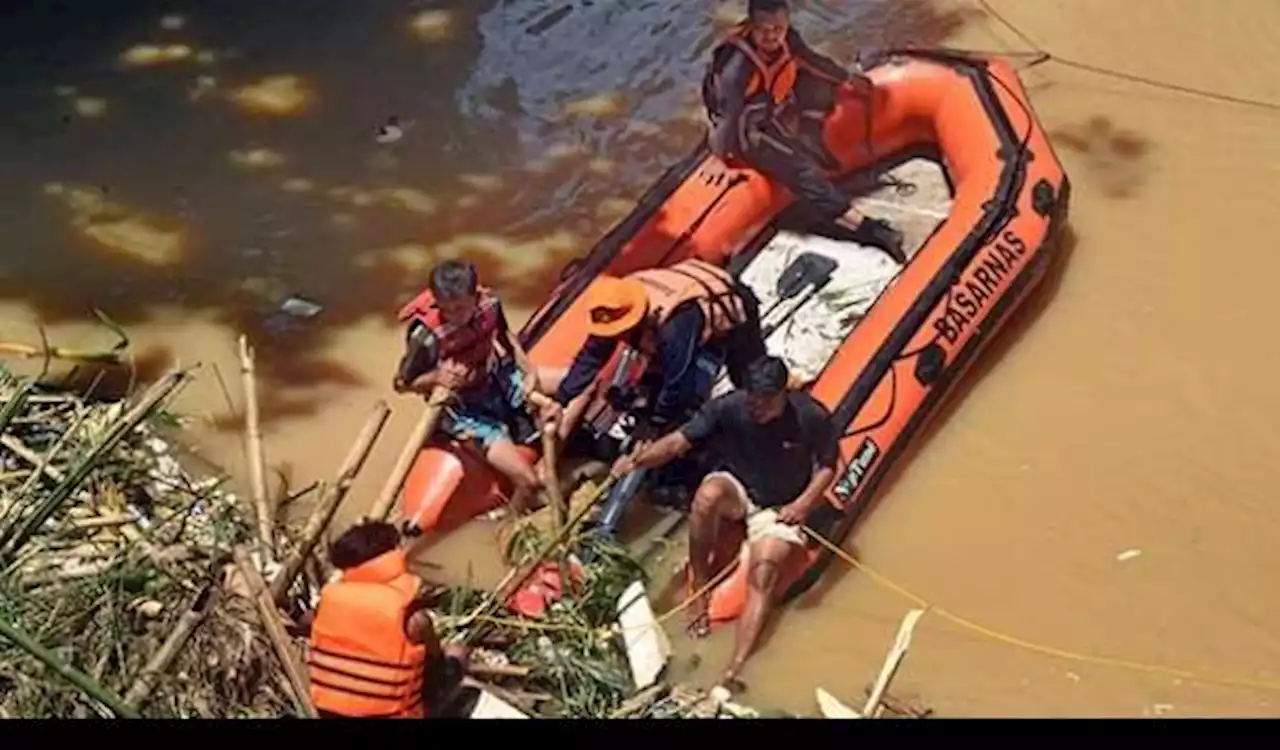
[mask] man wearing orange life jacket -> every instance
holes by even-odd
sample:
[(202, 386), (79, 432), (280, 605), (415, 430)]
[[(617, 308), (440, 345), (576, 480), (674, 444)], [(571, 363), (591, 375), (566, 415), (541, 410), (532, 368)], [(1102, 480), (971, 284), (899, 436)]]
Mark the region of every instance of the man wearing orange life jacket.
[(669, 267), (639, 271), (624, 278), (600, 276), (584, 291), (588, 313), (588, 340), (559, 384), (554, 403), (543, 409), (545, 419), (559, 419), (561, 439), (566, 439), (580, 417), (590, 393), (588, 388), (623, 341), (649, 356), (658, 377), (648, 424), (641, 427), (642, 434), (661, 434), (708, 399), (722, 361), (733, 383), (739, 384), (748, 364), (766, 351), (760, 328), (758, 301), (752, 291), (718, 266), (691, 258)]
[[(433, 269), (429, 288), (401, 309), (399, 319), (409, 323), (404, 353), (394, 383), (395, 391), (428, 394), (439, 385), (455, 391), (458, 403), (447, 407), (440, 428), (458, 441), (475, 440), (488, 461), (511, 480), (515, 489), (510, 503), (517, 512), (525, 509), (530, 498), (542, 487), (541, 479), (519, 454), (511, 430), (523, 417), (524, 402), (539, 386), (538, 372), (507, 323), (499, 299), (488, 289), (480, 286), (475, 266), (464, 261), (448, 260)], [(534, 431), (536, 426), (524, 425)]]
[(855, 233), (858, 238), (885, 251), (899, 263), (905, 263), (902, 234), (881, 219), (867, 218), (855, 209), (849, 197), (826, 176), (826, 167), (837, 166), (826, 149), (823, 131), (825, 119), (833, 105), (836, 86), (853, 86), (870, 95), (871, 83), (862, 76), (852, 74), (809, 48), (790, 24), (787, 0), (749, 0), (748, 19), (736, 27), (715, 49), (703, 85), (703, 99), (713, 126), (708, 141), (711, 151), (726, 162), (741, 161), (783, 184), (808, 206), (819, 222), (829, 222)]
[(425, 595), (423, 581), (407, 569), (405, 552), (399, 547), (400, 537), (395, 527), (384, 522), (368, 522), (349, 529), (331, 545), (330, 559), (341, 577), (323, 587), (316, 610), (301, 626), (309, 630), (307, 655), (311, 701), (321, 718), (435, 718), (454, 697), (466, 669), (468, 654), (464, 647), (442, 647), (428, 609), (431, 600)]

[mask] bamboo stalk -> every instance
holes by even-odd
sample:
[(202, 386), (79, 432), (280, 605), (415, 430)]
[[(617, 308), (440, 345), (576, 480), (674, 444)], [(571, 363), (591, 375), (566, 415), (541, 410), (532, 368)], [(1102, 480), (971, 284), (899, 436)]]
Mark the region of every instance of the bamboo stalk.
[(251, 493), (257, 515), (257, 527), (258, 535), (268, 550), (272, 547), (274, 516), (270, 510), (265, 481), (265, 465), (259, 419), (254, 353), (245, 335), (240, 335), (239, 340), (239, 356), (245, 405), (244, 424), (245, 446)]
[[(569, 510), (568, 504), (561, 490), (557, 462), (556, 431), (545, 424), (541, 426), (541, 439), (543, 450), (542, 459), (547, 480), (546, 489), (553, 508), (555, 528), (558, 533), (567, 525)], [(572, 585), (572, 581), (566, 553), (558, 557), (558, 569), (562, 590), (569, 591)], [(530, 394), (530, 401), (535, 407), (547, 400), (539, 394)]]
[(140, 718), (138, 714), (119, 697), (99, 684), (87, 675), (68, 664), (15, 626), (0, 619), (0, 636), (9, 640), (22, 650), (43, 663), (78, 688), (85, 694), (106, 708), (117, 717), (128, 718)]
[(4, 433), (12, 421), (21, 411), (27, 400), (31, 395), (31, 391), (34, 386), (34, 381), (28, 380), (23, 382), (13, 394), (8, 396), (4, 408), (0, 410), (0, 434)]
[(19, 491), (19, 496), (26, 494), (37, 482), (40, 473), (45, 473), (56, 481), (61, 481), (60, 472), (56, 471), (51, 465), (55, 456), (80, 427), (89, 412), (83, 409), (78, 411), (76, 418), (44, 456), (40, 460), (36, 470), (27, 480)]
[(390, 414), (390, 410), (385, 401), (379, 400), (351, 448), (334, 483), (327, 488), (320, 501), (313, 510), (305, 526), (299, 546), (287, 560), (271, 584), (271, 597), (277, 605), (282, 604), (288, 593), (289, 589), (336, 512), (365, 463)]
[(9, 435), (0, 435), (0, 445), (35, 468), (34, 474), (37, 476), (43, 474), (56, 482), (62, 482), (66, 476), (58, 469), (48, 465), (41, 455), (32, 450), (17, 439)]
[(169, 668), (209, 612), (214, 590), (212, 584), (207, 584), (196, 597), (191, 605), (179, 618), (169, 635), (152, 657), (144, 666), (124, 697), (124, 702), (134, 709), (139, 709), (150, 696), (158, 680)]
[(431, 393), (420, 418), (404, 447), (377, 498), (368, 516), (371, 520), (384, 520), (388, 517), (412, 466), (425, 441), (434, 430), (443, 412), (444, 406), (456, 396), (452, 390), (437, 386)]
[(188, 371), (177, 371), (170, 374), (147, 390), (139, 402), (114, 423), (103, 438), (79, 460), (66, 478), (52, 491), (47, 499), (5, 540), (0, 540), (0, 559), (6, 559), (18, 551), (76, 490), (92, 470), (118, 443), (159, 406), (161, 402), (189, 377)]
[(234, 561), (251, 593), (251, 597), (267, 636), (282, 666), (290, 686), (295, 705), (304, 716), (316, 719), (316, 713), (310, 702), (307, 675), (300, 659), (293, 649), (292, 643), (284, 627), (277, 609), (261, 575), (255, 566), (246, 548), (242, 544), (233, 550)]
[(473, 663), (468, 666), (467, 671), (471, 674), (480, 677), (505, 677), (524, 678), (533, 672), (531, 667), (519, 665), (490, 665)]

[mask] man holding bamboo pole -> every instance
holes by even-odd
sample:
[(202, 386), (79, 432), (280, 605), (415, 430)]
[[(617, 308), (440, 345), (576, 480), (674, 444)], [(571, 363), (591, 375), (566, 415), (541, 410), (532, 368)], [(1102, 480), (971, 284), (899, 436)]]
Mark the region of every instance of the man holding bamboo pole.
[(441, 644), (429, 611), (433, 598), (421, 578), (408, 570), (405, 552), (400, 546), (400, 534), (392, 524), (372, 520), (349, 529), (335, 541), (330, 550), (331, 562), (342, 574), (323, 588), (315, 613), (303, 618), (300, 628), (308, 632), (308, 661), (311, 700), (321, 718), (436, 718), (457, 696), (470, 657), (466, 646)]
[(399, 319), (409, 323), (405, 350), (394, 383), (396, 392), (437, 393), (442, 389), (455, 394), (455, 403), (443, 410), (440, 428), (457, 441), (474, 440), (489, 463), (511, 480), (514, 487), (510, 504), (518, 513), (527, 510), (531, 498), (543, 487), (543, 479), (521, 456), (512, 435), (512, 425), (523, 410), (526, 399), (540, 391), (539, 374), (506, 321), (500, 302), (490, 289), (480, 285), (475, 267), (467, 261), (447, 260), (433, 268), (429, 288), (401, 309)]

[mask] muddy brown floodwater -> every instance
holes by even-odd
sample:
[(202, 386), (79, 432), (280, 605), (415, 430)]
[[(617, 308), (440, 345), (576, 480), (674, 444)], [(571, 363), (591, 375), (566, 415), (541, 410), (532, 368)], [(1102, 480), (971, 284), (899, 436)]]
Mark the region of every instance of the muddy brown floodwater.
[[(216, 363), (238, 401), (234, 356), (237, 331), (249, 332), (261, 351), (268, 460), (295, 489), (332, 473), (376, 398), (392, 402), (393, 421), (338, 522), (349, 522), (376, 490), (416, 416), (416, 404), (388, 392), (399, 339), (390, 317), (437, 257), (471, 256), (514, 306), (527, 311), (567, 259), (587, 249), (639, 192), (698, 137), (693, 92), (709, 39), (733, 12), (701, 2), (366, 2), (335, 7), (315, 0), (231, 12), (227, 1), (201, 3), (45, 4), (1, 29), (0, 212), (0, 335), (28, 339), (42, 319), (56, 343), (79, 346), (105, 338), (87, 319), (96, 305), (130, 328), (145, 377), (174, 361)], [(1253, 689), (1042, 654), (926, 616), (895, 690), (920, 696), (943, 716), (1275, 716), (1280, 695), (1280, 603), (1272, 577), (1280, 566), (1280, 515), (1273, 510), (1280, 392), (1266, 374), (1280, 342), (1270, 336), (1280, 228), (1280, 112), (1204, 99), (1048, 63), (1025, 73), (1034, 104), (1073, 180), (1073, 250), (1043, 296), (911, 459), (847, 547), (875, 569), (941, 608), (1013, 637), (1075, 651), (1259, 682)], [(1280, 4), (1244, 0), (1137, 2), (1025, 0), (995, 6), (1036, 43), (1065, 58), (1251, 99), (1280, 101)], [(855, 702), (911, 602), (862, 573), (838, 571), (791, 609), (746, 672), (752, 702), (812, 713), (815, 685)], [(796, 0), (798, 25), (837, 55), (866, 44), (915, 43), (1015, 51), (1027, 45), (971, 2)], [(181, 403), (206, 421), (199, 434), (205, 454), (240, 473), (243, 463), (236, 420), (210, 371)], [(478, 523), (429, 551), (453, 575), (496, 576), (491, 529)], [(284, 331), (267, 330), (267, 313), (292, 293), (321, 303), (325, 311)], [(374, 129), (397, 115), (405, 137), (389, 146), (374, 142)], [(730, 646), (727, 632), (705, 647), (704, 660), (718, 667)]]

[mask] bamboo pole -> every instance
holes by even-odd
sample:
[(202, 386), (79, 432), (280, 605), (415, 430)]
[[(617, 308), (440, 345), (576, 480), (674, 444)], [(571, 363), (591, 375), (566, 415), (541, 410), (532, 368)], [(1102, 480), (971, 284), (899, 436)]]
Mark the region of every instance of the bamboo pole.
[(384, 521), (388, 517), (412, 466), (426, 440), (434, 430), (442, 415), (445, 405), (457, 395), (451, 390), (436, 386), (428, 397), (426, 407), (404, 447), (367, 517), (373, 520)]
[(355, 479), (363, 467), (390, 414), (390, 409), (385, 401), (379, 400), (351, 448), (333, 484), (328, 487), (308, 519), (298, 547), (287, 560), (271, 584), (271, 597), (277, 605), (282, 604), (294, 580), (303, 568), (307, 558), (314, 549), (321, 535), (328, 526)]
[[(557, 460), (556, 432), (552, 425), (542, 424), (540, 429), (543, 452), (542, 460), (547, 481), (546, 488), (554, 513), (554, 526), (557, 533), (564, 529), (568, 520), (569, 508), (560, 486), (560, 481)], [(560, 555), (558, 559), (558, 571), (563, 591), (570, 591), (572, 581), (566, 555)], [(549, 402), (548, 398), (537, 392), (529, 393), (528, 402), (536, 408), (542, 408)]]
[(88, 675), (76, 669), (59, 658), (20, 629), (0, 619), (0, 636), (9, 640), (22, 650), (43, 663), (78, 688), (85, 694), (104, 706), (116, 716), (123, 718), (140, 718), (138, 714), (119, 697), (96, 682)]
[(209, 612), (214, 590), (212, 584), (207, 584), (196, 597), (189, 608), (182, 613), (169, 635), (152, 657), (145, 665), (124, 696), (124, 702), (134, 709), (139, 709), (149, 698), (159, 679), (169, 668)]
[(309, 718), (317, 718), (309, 697), (309, 688), (306, 673), (280, 618), (279, 613), (262, 578), (244, 545), (239, 545), (233, 551), (234, 561), (251, 593), (251, 597), (267, 636), (282, 666), (292, 691), (295, 704), (301, 713)]
[(272, 549), (274, 517), (269, 504), (265, 480), (265, 465), (259, 419), (259, 406), (257, 396), (255, 355), (244, 334), (239, 337), (239, 356), (245, 409), (244, 420), (245, 446), (251, 493), (257, 515), (257, 529), (259, 537), (268, 549)]

